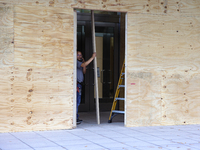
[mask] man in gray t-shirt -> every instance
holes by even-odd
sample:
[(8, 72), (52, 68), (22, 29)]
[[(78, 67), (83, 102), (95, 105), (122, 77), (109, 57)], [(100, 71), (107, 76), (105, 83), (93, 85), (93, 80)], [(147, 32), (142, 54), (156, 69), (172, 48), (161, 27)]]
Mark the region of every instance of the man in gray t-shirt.
[(83, 73), (84, 75), (86, 72), (86, 66), (90, 64), (92, 60), (96, 57), (96, 53), (93, 53), (92, 57), (87, 61), (85, 63), (83, 56), (82, 58), (82, 53), (79, 51), (77, 51), (77, 124), (80, 124), (82, 120), (79, 120), (78, 109), (79, 104), (80, 106), (81, 101), (81, 97), (82, 85), (81, 85), (84, 79)]

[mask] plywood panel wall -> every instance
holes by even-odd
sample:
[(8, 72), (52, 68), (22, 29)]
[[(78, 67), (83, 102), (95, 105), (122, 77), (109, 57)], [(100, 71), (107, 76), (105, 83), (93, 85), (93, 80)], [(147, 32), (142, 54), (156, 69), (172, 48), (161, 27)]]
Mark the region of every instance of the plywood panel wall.
[(8, 67), (12, 67), (13, 65), (14, 51), (13, 46), (14, 48), (14, 39), (13, 22), (13, 6), (4, 6), (0, 5), (0, 46), (1, 44), (0, 51), (0, 68)]
[(12, 99), (12, 94), (13, 76), (14, 56), (14, 39), (13, 20), (13, 6), (9, 5), (0, 5), (0, 121), (0, 132), (2, 132), (6, 130), (9, 131), (9, 126), (8, 128), (9, 121), (7, 120), (10, 120), (12, 116), (12, 111), (11, 113), (12, 105), (11, 107), (10, 102)]
[(126, 126), (132, 126), (165, 125), (186, 124), (195, 124), (199, 123), (199, 103), (200, 93), (199, 89), (200, 47), (200, 17), (199, 0), (120, 0), (103, 0), (99, 1), (89, 0), (0, 0), (0, 79), (0, 132), (17, 131), (61, 129), (72, 128), (73, 86), (73, 8), (99, 10), (123, 12), (128, 12), (127, 40), (128, 44), (127, 59), (127, 111)]
[(101, 0), (97, 1), (91, 0), (0, 0), (0, 3), (5, 4), (10, 4), (26, 6), (37, 6), (54, 7), (71, 8), (88, 9), (97, 10), (114, 11), (129, 12), (151, 14), (165, 14), (176, 15), (185, 14), (183, 15), (191, 14), (196, 16), (200, 16), (199, 1), (200, 0), (190, 0), (192, 1), (184, 0)]
[[(72, 128), (73, 104), (73, 92), (72, 88), (73, 84), (72, 77), (73, 79), (73, 9), (65, 9), (34, 6), (16, 6), (12, 7), (3, 7), (4, 12), (1, 11), (3, 15), (2, 23), (4, 21), (6, 24), (3, 39), (8, 43), (2, 49), (2, 55), (7, 56), (3, 53), (8, 52), (13, 55), (13, 59), (11, 62), (7, 61), (6, 57), (2, 61), (1, 75), (3, 78), (4, 82), (1, 82), (1, 101), (0, 101), (2, 109), (0, 110), (1, 118), (5, 118), (2, 116), (7, 116), (0, 124), (0, 128), (2, 132), (15, 131), (47, 130), (52, 129), (67, 129)], [(15, 45), (15, 51), (13, 54), (13, 42)], [(12, 68), (6, 69), (5, 66), (13, 66)], [(8, 39), (5, 35), (10, 36)], [(8, 42), (12, 43), (9, 46)], [(13, 17), (6, 17), (9, 15)]]
[(200, 123), (198, 119), (200, 116), (198, 115), (200, 110), (198, 106), (200, 105), (199, 96), (199, 85), (200, 63), (200, 44), (199, 40), (200, 34), (199, 25), (200, 21), (200, 17), (183, 17), (160, 15), (147, 15), (128, 13), (128, 41), (127, 64), (128, 80), (127, 103), (127, 126), (150, 125), (167, 125)]

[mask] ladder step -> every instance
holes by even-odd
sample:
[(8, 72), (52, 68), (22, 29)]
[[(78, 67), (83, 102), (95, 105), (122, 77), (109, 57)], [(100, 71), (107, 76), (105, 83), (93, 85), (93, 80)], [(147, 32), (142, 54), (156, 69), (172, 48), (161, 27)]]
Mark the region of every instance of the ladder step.
[(122, 114), (126, 113), (124, 111), (114, 110), (113, 109), (112, 113)]
[(122, 87), (125, 87), (125, 85), (121, 85), (123, 81), (121, 80), (124, 80), (125, 76), (125, 59), (121, 70), (119, 79), (117, 88), (115, 94), (114, 100), (112, 106), (112, 107), (109, 118), (108, 123), (112, 123), (112, 120), (116, 115), (121, 114), (125, 114), (125, 113), (124, 111), (116, 110), (115, 110), (117, 102), (119, 102), (116, 100), (121, 100), (125, 101), (125, 98), (119, 97), (119, 94)]
[(125, 87), (125, 85), (120, 85), (117, 87), (122, 88), (120, 87)]
[(125, 100), (125, 98), (115, 98), (115, 100)]

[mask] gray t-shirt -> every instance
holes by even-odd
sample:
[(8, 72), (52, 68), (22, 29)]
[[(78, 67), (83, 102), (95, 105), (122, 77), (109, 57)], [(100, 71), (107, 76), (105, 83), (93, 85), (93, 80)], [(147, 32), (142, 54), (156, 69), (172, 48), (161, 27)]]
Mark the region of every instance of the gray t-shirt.
[(81, 62), (77, 60), (77, 82), (82, 83), (84, 79), (83, 72), (83, 67), (81, 67), (82, 62)]

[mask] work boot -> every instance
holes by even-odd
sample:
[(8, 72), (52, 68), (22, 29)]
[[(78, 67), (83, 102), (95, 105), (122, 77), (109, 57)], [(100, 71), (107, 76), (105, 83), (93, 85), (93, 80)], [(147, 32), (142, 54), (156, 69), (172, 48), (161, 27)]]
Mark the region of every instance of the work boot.
[(82, 120), (77, 119), (77, 125), (81, 124)]
[(84, 120), (77, 119), (77, 121), (83, 122), (82, 121)]

